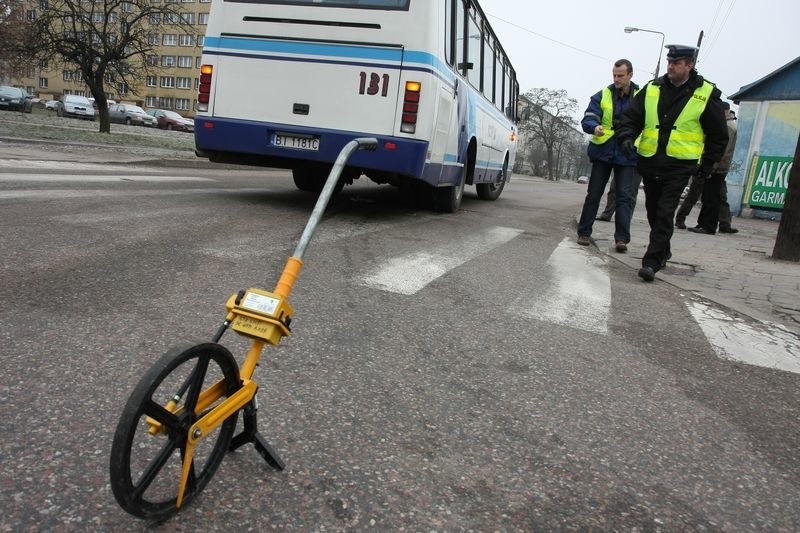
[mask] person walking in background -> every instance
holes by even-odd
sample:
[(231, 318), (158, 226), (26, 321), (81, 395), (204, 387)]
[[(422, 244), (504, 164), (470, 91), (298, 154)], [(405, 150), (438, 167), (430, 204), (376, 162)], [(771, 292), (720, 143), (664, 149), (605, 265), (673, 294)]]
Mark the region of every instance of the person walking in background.
[[(727, 102), (722, 102), (722, 106), (725, 111), (729, 138), (725, 152), (719, 163), (715, 164), (712, 173), (712, 179), (719, 183), (719, 193), (718, 216), (720, 233), (738, 233), (738, 229), (731, 227), (731, 215), (727, 197), (726, 177), (730, 167), (737, 137), (736, 116)], [(680, 229), (686, 229), (685, 220), (692, 208), (700, 197), (704, 187), (702, 181), (693, 178), (688, 192), (676, 214), (675, 226)], [(698, 217), (698, 225), (694, 228), (689, 228), (689, 231), (700, 233), (715, 233), (717, 226), (716, 220), (706, 228), (700, 225), (701, 217)], [(707, 199), (703, 198), (703, 206)]]
[[(722, 92), (694, 70), (697, 48), (691, 46), (667, 45), (667, 71), (665, 75), (650, 82), (638, 92), (621, 118), (616, 134), (622, 150), (639, 155), (637, 168), (643, 177), (647, 216), (650, 227), (649, 243), (637, 276), (646, 281), (654, 281), (656, 272), (662, 268), (671, 256), (670, 242), (674, 231), (674, 217), (681, 194), (691, 176), (709, 177), (714, 164), (722, 158), (728, 141), (728, 134), (720, 98)], [(640, 136), (637, 150), (633, 140)]]
[[(608, 192), (606, 196), (606, 206), (602, 213), (595, 218), (594, 220), (610, 222), (615, 212), (616, 197), (615, 193), (616, 183), (615, 177), (612, 175), (609, 185)], [(631, 212), (632, 214), (635, 210), (639, 188), (641, 184), (641, 175), (635, 171), (631, 186), (632, 187), (631, 194), (632, 203)]]
[(577, 242), (581, 245), (589, 245), (591, 241), (592, 227), (607, 183), (613, 170), (616, 186), (615, 251), (622, 253), (627, 252), (627, 245), (630, 241), (630, 225), (632, 210), (631, 188), (636, 160), (636, 154), (622, 152), (615, 136), (615, 128), (622, 114), (628, 107), (638, 86), (631, 82), (633, 71), (631, 62), (626, 59), (620, 59), (614, 63), (612, 71), (613, 83), (592, 96), (581, 123), (583, 130), (592, 135), (588, 149), (588, 155), (592, 163), (592, 167), (586, 195), (577, 229), (578, 237)]

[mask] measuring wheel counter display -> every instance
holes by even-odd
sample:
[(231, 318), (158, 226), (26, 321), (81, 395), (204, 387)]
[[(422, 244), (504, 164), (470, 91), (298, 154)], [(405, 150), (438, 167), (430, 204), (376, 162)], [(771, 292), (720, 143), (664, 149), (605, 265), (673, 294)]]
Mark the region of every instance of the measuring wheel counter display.
[(277, 294), (254, 288), (250, 288), (242, 295), (233, 295), (226, 304), (227, 310), (235, 316), (230, 327), (239, 334), (253, 339), (262, 340), (270, 344), (278, 344), (281, 338), (290, 334), (290, 327), (293, 310), (286, 299)]

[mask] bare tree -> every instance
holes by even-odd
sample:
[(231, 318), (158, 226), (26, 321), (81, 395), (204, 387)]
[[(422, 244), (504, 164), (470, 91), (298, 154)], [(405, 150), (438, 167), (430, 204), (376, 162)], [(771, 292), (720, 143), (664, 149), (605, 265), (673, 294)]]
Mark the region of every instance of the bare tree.
[(36, 41), (33, 51), (40, 57), (78, 71), (95, 99), (100, 117), (100, 132), (111, 133), (105, 88), (107, 83), (125, 84), (132, 93), (136, 94), (136, 87), (159, 61), (154, 49), (160, 45), (160, 33), (194, 34), (191, 24), (186, 20), (180, 3), (174, 2), (155, 3), (150, 0), (42, 0), (41, 9), (34, 24)]
[(530, 103), (527, 115), (527, 119), (520, 124), (520, 128), (529, 138), (539, 140), (544, 146), (546, 152), (547, 170), (547, 178), (553, 180), (559, 176), (559, 161), (558, 154), (565, 142), (572, 134), (574, 120), (572, 117), (576, 111), (578, 105), (577, 100), (570, 98), (565, 90), (553, 90), (542, 88), (537, 88), (526, 93), (525, 97)]
[(0, 0), (0, 81), (10, 78), (31, 61), (28, 39), (33, 34), (30, 30), (30, 23), (26, 15), (26, 4), (21, 0)]

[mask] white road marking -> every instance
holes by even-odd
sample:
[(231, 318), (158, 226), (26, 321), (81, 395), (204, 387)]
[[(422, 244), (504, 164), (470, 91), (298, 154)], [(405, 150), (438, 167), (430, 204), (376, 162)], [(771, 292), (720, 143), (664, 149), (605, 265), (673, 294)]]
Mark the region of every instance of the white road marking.
[(112, 175), (38, 174), (6, 173), (0, 173), (0, 182), (39, 182), (50, 183), (65, 182), (69, 183), (122, 182), (182, 182), (213, 181), (212, 179), (199, 177), (187, 176), (151, 175), (132, 175), (128, 174)]
[(610, 280), (605, 261), (600, 257), (591, 254), (583, 247), (566, 237), (553, 252), (546, 263), (554, 279), (544, 291), (539, 287), (530, 287), (519, 296), (510, 307), (514, 313), (530, 318), (549, 321), (557, 324), (603, 334), (608, 334), (608, 320), (611, 304), (611, 291)]
[(688, 308), (719, 357), (768, 368), (800, 373), (800, 338), (779, 324), (764, 322), (747, 323), (743, 319), (729, 316), (724, 312), (696, 301), (687, 302)]
[(364, 285), (385, 291), (408, 295), (414, 294), (452, 269), (511, 240), (520, 234), (522, 230), (503, 227), (494, 227), (469, 236), (465, 239), (455, 241), (447, 245), (438, 245), (435, 250), (414, 252), (398, 257), (392, 258), (372, 270), (361, 279)]
[(70, 170), (100, 170), (107, 171), (130, 171), (135, 164), (121, 165), (110, 165), (106, 163), (88, 163), (68, 161), (25, 160), (11, 159), (0, 159), (0, 168), (26, 168), (47, 169)]
[(277, 188), (265, 187), (261, 188), (213, 188), (172, 190), (150, 189), (146, 190), (92, 189), (29, 189), (0, 191), (0, 200), (58, 200), (88, 198), (111, 197), (119, 198), (124, 197), (144, 197), (155, 196), (159, 197), (172, 196), (185, 196), (193, 194), (220, 194), (224, 193), (233, 194), (261, 194), (281, 190)]

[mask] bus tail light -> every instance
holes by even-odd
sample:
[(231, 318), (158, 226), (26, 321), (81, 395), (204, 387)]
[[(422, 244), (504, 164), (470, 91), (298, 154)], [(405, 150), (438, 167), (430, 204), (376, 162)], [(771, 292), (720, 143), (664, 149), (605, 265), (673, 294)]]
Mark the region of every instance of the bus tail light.
[(208, 111), (208, 106), (210, 99), (211, 85), (213, 70), (213, 65), (202, 65), (200, 71), (200, 76), (198, 92), (198, 100), (197, 111)]
[(405, 90), (400, 131), (404, 133), (415, 133), (420, 99), (421, 83), (412, 81), (408, 81), (405, 85)]

